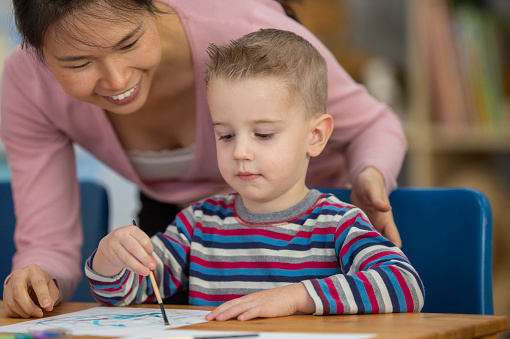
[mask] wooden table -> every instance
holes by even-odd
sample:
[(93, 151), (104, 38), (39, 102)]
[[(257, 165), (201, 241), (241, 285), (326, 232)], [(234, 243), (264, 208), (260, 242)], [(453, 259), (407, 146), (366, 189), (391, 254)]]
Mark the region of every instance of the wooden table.
[[(407, 339), (430, 338), (440, 339), (447, 338), (496, 338), (496, 334), (507, 330), (507, 318), (503, 316), (475, 315), (417, 313), (397, 313), (393, 314), (320, 316), (304, 315), (296, 315), (278, 318), (266, 319), (257, 319), (244, 322), (233, 320), (222, 322), (215, 321), (183, 327), (181, 329), (217, 331), (292, 332), (345, 333), (375, 333), (379, 339)], [(64, 303), (55, 307), (54, 311), (45, 313), (45, 317), (59, 315), (99, 306), (94, 303)], [(31, 319), (8, 318), (3, 309), (3, 305), (0, 300), (0, 326), (8, 325), (25, 321)], [(177, 308), (209, 310), (213, 307), (205, 307), (166, 305), (166, 308)], [(158, 305), (139, 305), (135, 307), (147, 307), (158, 308)]]

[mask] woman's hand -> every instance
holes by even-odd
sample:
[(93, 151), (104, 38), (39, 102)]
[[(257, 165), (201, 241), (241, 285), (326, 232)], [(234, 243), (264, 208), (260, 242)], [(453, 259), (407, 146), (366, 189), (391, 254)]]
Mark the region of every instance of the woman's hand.
[(212, 320), (223, 321), (234, 318), (243, 321), (249, 320), (258, 317), (264, 317), (268, 318), (286, 316), (299, 312), (307, 314), (312, 314), (315, 310), (315, 304), (302, 283), (296, 283), (286, 286), (262, 291), (254, 293), (226, 302), (219, 306), (206, 316), (206, 320), (210, 321)]
[(50, 275), (37, 265), (32, 264), (23, 268), (15, 270), (12, 272), (4, 288), (3, 297), (3, 303), (5, 311), (9, 317), (19, 317), (26, 318), (43, 316), (43, 310), (47, 311), (51, 311), (60, 297), (60, 292), (55, 282)]
[(103, 238), (100, 242), (96, 253), (93, 259), (92, 268), (95, 272), (105, 276), (113, 276), (117, 274), (124, 268), (143, 276), (149, 275), (149, 271), (155, 268), (157, 262), (155, 258), (150, 255), (154, 250), (152, 243), (148, 235), (136, 226), (125, 226), (116, 229)]
[(367, 167), (359, 174), (354, 183), (351, 195), (351, 202), (360, 208), (366, 213), (374, 227), (385, 237), (400, 248), (402, 244), (398, 230), (394, 221), (388, 196), (386, 189), (383, 175), (376, 169), (372, 167)]

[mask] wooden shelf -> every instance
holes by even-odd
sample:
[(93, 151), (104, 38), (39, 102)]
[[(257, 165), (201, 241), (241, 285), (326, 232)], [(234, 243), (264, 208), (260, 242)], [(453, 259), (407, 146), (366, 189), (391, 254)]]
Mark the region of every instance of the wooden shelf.
[(502, 153), (510, 152), (510, 131), (507, 127), (499, 128), (495, 128), (478, 126), (472, 127), (448, 126), (441, 126), (430, 124), (422, 124), (405, 123), (405, 128), (409, 143), (410, 152), (419, 152), (426, 148), (431, 152), (439, 152), (446, 153), (450, 152), (467, 153), (478, 153), (482, 152), (487, 153)]

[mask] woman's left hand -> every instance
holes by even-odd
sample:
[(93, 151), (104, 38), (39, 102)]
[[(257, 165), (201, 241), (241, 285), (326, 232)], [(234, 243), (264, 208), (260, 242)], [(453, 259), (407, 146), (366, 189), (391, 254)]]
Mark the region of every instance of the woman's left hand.
[(367, 167), (361, 172), (355, 180), (351, 194), (351, 203), (359, 207), (366, 213), (372, 224), (381, 234), (400, 248), (402, 244), (400, 236), (394, 220), (386, 189), (383, 175), (378, 170), (373, 167)]

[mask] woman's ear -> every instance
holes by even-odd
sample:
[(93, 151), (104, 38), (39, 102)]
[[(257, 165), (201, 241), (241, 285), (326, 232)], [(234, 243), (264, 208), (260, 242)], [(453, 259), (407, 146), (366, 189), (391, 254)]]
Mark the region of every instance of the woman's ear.
[(309, 143), (308, 150), (307, 154), (311, 157), (315, 157), (319, 155), (323, 150), (327, 143), (332, 133), (333, 129), (333, 119), (331, 115), (327, 114), (323, 114), (316, 118), (315, 118), (311, 125), (312, 129), (312, 136)]

